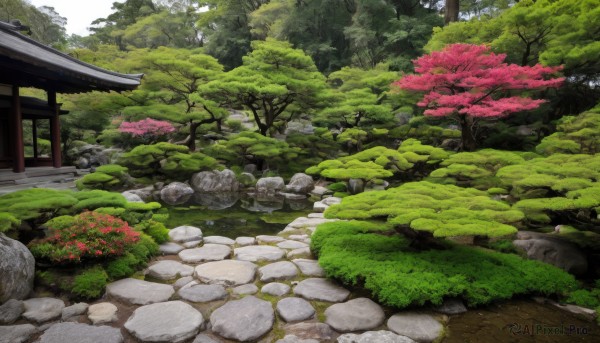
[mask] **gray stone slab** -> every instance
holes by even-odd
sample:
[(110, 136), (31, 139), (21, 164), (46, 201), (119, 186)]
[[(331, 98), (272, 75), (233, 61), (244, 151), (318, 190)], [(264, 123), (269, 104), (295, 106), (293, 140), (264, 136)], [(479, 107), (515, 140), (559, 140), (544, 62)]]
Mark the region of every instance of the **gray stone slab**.
[(203, 238), (205, 244), (209, 243), (212, 244), (232, 245), (233, 245), (237, 242), (236, 241), (230, 238), (222, 236), (207, 236)]
[(166, 243), (159, 245), (159, 251), (164, 255), (175, 255), (179, 253), (181, 251), (185, 249), (182, 245), (172, 242), (166, 242)]
[(367, 298), (356, 298), (343, 303), (335, 304), (325, 310), (326, 321), (325, 322), (338, 332), (348, 332), (368, 330), (373, 329), (383, 324), (385, 317), (384, 311), (378, 304)]
[(193, 276), (186, 276), (179, 279), (174, 283), (173, 282), (173, 286), (175, 290), (179, 290), (179, 289), (193, 281), (195, 281), (194, 280)]
[(321, 277), (325, 276), (325, 271), (319, 266), (318, 261), (314, 260), (306, 259), (295, 259), (291, 261), (299, 268), (302, 273), (307, 276), (314, 276)]
[(255, 264), (247, 261), (223, 260), (224, 261), (208, 262), (197, 266), (195, 270), (195, 277), (202, 282), (212, 284), (221, 284), (231, 286), (247, 284), (254, 281), (257, 268)]
[(286, 335), (290, 334), (302, 339), (315, 339), (321, 341), (328, 341), (332, 339), (336, 334), (334, 330), (328, 325), (323, 323), (305, 322), (299, 322), (301, 323), (290, 324), (284, 325), (283, 330), (285, 331)]
[(168, 301), (170, 302), (157, 303), (143, 306), (135, 310), (124, 326), (130, 333), (138, 339), (144, 342), (181, 342), (196, 336), (203, 326), (204, 319), (201, 313), (188, 304), (181, 301)]
[(258, 235), (260, 236), (256, 236), (256, 240), (260, 243), (265, 243), (267, 244), (272, 243), (276, 243), (281, 242), (285, 240), (283, 237), (268, 235)]
[(86, 313), (89, 306), (87, 303), (78, 303), (64, 308), (62, 311), (61, 320), (66, 321), (74, 317), (85, 314)]
[(319, 341), (314, 339), (301, 339), (294, 335), (286, 335), (283, 339), (279, 339), (274, 343), (319, 343)]
[(180, 277), (193, 275), (194, 267), (187, 265), (181, 263), (181, 262), (170, 260), (163, 260), (157, 262), (153, 264), (147, 268), (147, 275), (162, 280), (171, 280), (176, 279)]
[(184, 248), (187, 249), (192, 249), (197, 247), (204, 241), (200, 240), (192, 240), (194, 241), (190, 241), (182, 243), (181, 243)]
[(299, 241), (293, 240), (286, 240), (276, 244), (279, 248), (286, 249), (295, 249), (304, 248), (308, 247), (308, 244)]
[(89, 306), (88, 311), (88, 319), (95, 325), (110, 323), (118, 320), (117, 313), (118, 309), (113, 303), (106, 302), (94, 304)]
[(394, 315), (388, 319), (387, 324), (388, 328), (397, 334), (408, 337), (416, 341), (426, 343), (435, 341), (443, 332), (443, 325), (430, 315), (412, 312), (402, 312)]
[(279, 280), (285, 280), (292, 279), (298, 275), (298, 270), (294, 264), (288, 261), (282, 261), (268, 264), (260, 268), (259, 269), (260, 280), (263, 282), (269, 282)]
[(178, 292), (179, 296), (183, 299), (192, 302), (207, 302), (225, 299), (228, 294), (224, 287), (220, 285), (214, 284), (211, 285), (201, 284), (195, 281), (193, 281), (181, 288)]
[(36, 327), (30, 324), (21, 324), (23, 325), (0, 326), (0, 343), (21, 343), (27, 341), (31, 336), (37, 332)]
[(23, 301), (14, 299), (10, 299), (0, 306), (0, 324), (4, 325), (6, 324), (10, 324), (17, 320), (25, 310)]
[(210, 321), (214, 332), (225, 338), (241, 341), (248, 341), (258, 339), (272, 329), (274, 321), (274, 312), (269, 302), (257, 298), (253, 296), (247, 296), (240, 300), (231, 301), (211, 313)]
[(122, 343), (124, 340), (122, 335), (119, 329), (107, 326), (94, 326), (81, 323), (66, 322), (54, 324), (44, 332), (44, 333), (40, 338), (39, 343), (65, 343), (69, 342), (86, 343)]
[(254, 294), (258, 292), (258, 287), (254, 284), (244, 284), (246, 285), (241, 285), (236, 287), (232, 289), (232, 293), (236, 295), (243, 295)]
[(237, 237), (235, 241), (238, 246), (244, 246), (255, 245), (256, 243), (256, 239), (253, 237)]
[(323, 278), (310, 278), (302, 281), (294, 288), (294, 294), (301, 296), (306, 299), (311, 300), (316, 300), (332, 302), (342, 302), (349, 296), (350, 292), (347, 290)]
[(292, 288), (288, 285), (281, 283), (276, 282), (272, 282), (265, 285), (261, 288), (261, 293), (279, 297), (289, 293), (291, 289)]
[(202, 240), (202, 232), (199, 228), (191, 226), (179, 226), (169, 231), (169, 236), (171, 241), (175, 242), (184, 243), (186, 242)]
[(309, 218), (324, 218), (324, 214), (322, 213), (311, 213), (306, 216)]
[(24, 318), (36, 323), (41, 323), (49, 321), (55, 319), (60, 318), (62, 314), (62, 310), (66, 307), (62, 300), (53, 298), (33, 298), (24, 301), (24, 306), (25, 312), (22, 314)]
[(222, 341), (215, 338), (206, 334), (199, 334), (194, 340), (192, 343), (221, 343)]
[(175, 292), (173, 286), (169, 285), (150, 282), (131, 278), (123, 279), (107, 285), (106, 292), (109, 296), (128, 303), (139, 305), (145, 305), (154, 303), (167, 301)]
[(368, 331), (361, 334), (354, 334), (350, 333), (344, 334), (338, 337), (337, 342), (340, 343), (416, 343), (415, 341), (407, 337), (398, 335), (390, 331), (381, 330), (379, 331)]
[(199, 248), (189, 249), (183, 250), (178, 254), (182, 261), (189, 263), (196, 263), (210, 261), (219, 261), (229, 257), (231, 253), (231, 250), (228, 246), (219, 244), (206, 244)]
[(460, 299), (445, 299), (442, 305), (439, 306), (434, 308), (435, 311), (438, 312), (449, 315), (460, 314), (468, 311), (464, 304)]
[(283, 299), (278, 302), (276, 308), (277, 312), (282, 319), (287, 322), (295, 322), (307, 320), (311, 318), (315, 315), (315, 310), (311, 304), (307, 301), (301, 298), (293, 297), (289, 297)]
[(242, 247), (234, 249), (234, 255), (235, 259), (239, 260), (255, 262), (260, 261), (275, 261), (283, 258), (285, 254), (285, 251), (277, 247), (262, 245), (258, 246), (250, 246)]
[(286, 256), (288, 259), (292, 259), (302, 257), (312, 257), (312, 254), (309, 246), (304, 248), (301, 248), (292, 250), (287, 253)]

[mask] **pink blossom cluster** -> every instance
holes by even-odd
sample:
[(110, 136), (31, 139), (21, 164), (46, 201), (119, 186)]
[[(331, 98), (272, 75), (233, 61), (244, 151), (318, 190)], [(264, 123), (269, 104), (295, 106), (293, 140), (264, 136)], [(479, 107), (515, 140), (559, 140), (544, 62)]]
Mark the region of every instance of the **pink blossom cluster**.
[(409, 75), (394, 83), (403, 89), (415, 91), (428, 92), (417, 105), (427, 108), (424, 113), (431, 116), (445, 116), (460, 114), (476, 117), (501, 117), (516, 112), (535, 109), (544, 101), (516, 95), (515, 90), (531, 90), (560, 87), (565, 78), (550, 78), (551, 74), (556, 73), (562, 67), (545, 67), (538, 64), (531, 67), (504, 63), (505, 54), (494, 54), (487, 45), (453, 44), (440, 51), (414, 59), (415, 71), (421, 75)]
[(162, 121), (156, 120), (149, 118), (148, 118), (135, 122), (122, 122), (119, 128), (119, 132), (128, 133), (134, 136), (158, 136), (167, 134), (176, 131), (172, 124), (166, 121)]

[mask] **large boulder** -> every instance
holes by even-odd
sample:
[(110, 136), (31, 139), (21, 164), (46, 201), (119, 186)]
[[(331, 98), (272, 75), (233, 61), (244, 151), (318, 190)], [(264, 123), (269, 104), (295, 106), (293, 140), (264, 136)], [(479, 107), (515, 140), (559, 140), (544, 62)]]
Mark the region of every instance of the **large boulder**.
[(315, 184), (311, 176), (303, 173), (297, 173), (293, 175), (285, 189), (288, 192), (306, 194), (313, 190), (315, 186)]
[(257, 193), (262, 194), (275, 194), (285, 189), (285, 184), (283, 178), (279, 177), (263, 177), (258, 180), (256, 184), (256, 189)]
[(35, 271), (35, 261), (33, 256), (26, 246), (21, 243), (6, 236), (0, 232), (0, 303), (3, 303), (9, 299), (24, 299), (30, 294), (33, 288), (34, 275)]
[(173, 182), (161, 189), (160, 194), (161, 199), (166, 203), (172, 205), (186, 203), (194, 192), (192, 188), (188, 185), (184, 183), (178, 182)]
[(193, 174), (191, 181), (191, 185), (194, 190), (198, 192), (207, 193), (236, 192), (239, 190), (239, 183), (234, 172), (228, 169), (221, 171), (206, 171)]
[(576, 245), (552, 235), (525, 231), (520, 231), (517, 235), (517, 240), (512, 241), (516, 247), (522, 249), (526, 254), (528, 258), (551, 264), (575, 275), (580, 275), (585, 273), (588, 268), (587, 258)]

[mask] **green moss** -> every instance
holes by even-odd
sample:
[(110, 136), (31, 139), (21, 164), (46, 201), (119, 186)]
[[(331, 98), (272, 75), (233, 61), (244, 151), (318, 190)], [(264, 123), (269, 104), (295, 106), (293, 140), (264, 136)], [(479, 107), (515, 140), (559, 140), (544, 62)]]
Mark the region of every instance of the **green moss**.
[(136, 267), (144, 264), (145, 260), (141, 261), (134, 256), (134, 255), (130, 253), (126, 253), (126, 254), (106, 264), (106, 272), (110, 279), (119, 279), (127, 277), (131, 275), (136, 272)]
[(5, 212), (9, 213), (16, 218), (20, 220), (31, 220), (45, 217), (46, 220), (54, 215), (64, 209), (70, 209), (79, 201), (74, 195), (75, 193), (71, 191), (61, 191), (49, 189), (34, 188), (10, 193), (0, 196), (0, 208)]
[(357, 285), (368, 289), (383, 304), (400, 308), (430, 303), (439, 304), (447, 297), (461, 297), (471, 306), (485, 304), (498, 300), (508, 299), (519, 294), (534, 294), (553, 295), (577, 288), (577, 283), (571, 275), (555, 267), (535, 261), (523, 259), (516, 255), (499, 253), (481, 249), (455, 245), (443, 250), (415, 251), (409, 248), (408, 241), (398, 235), (382, 234), (382, 228), (376, 224), (355, 221), (345, 222), (340, 221), (320, 225), (312, 237), (311, 249), (319, 255), (319, 263), (326, 271), (328, 276), (334, 277), (349, 285)]
[(127, 203), (126, 199), (122, 195), (118, 193), (113, 193), (105, 191), (99, 190), (93, 190), (89, 191), (74, 192), (73, 195), (78, 201), (73, 208), (79, 211), (86, 209), (91, 210), (102, 207), (125, 207)]
[(11, 229), (11, 228), (15, 228), (19, 226), (21, 222), (20, 220), (13, 215), (9, 213), (4, 212), (0, 212), (0, 233), (5, 232)]
[(570, 292), (569, 296), (566, 301), (569, 303), (584, 307), (593, 309), (600, 306), (600, 289), (595, 289), (594, 291), (590, 291), (581, 289)]
[(147, 220), (137, 225), (136, 228), (137, 229), (144, 232), (148, 235), (153, 238), (156, 243), (161, 244), (167, 242), (169, 239), (168, 233), (169, 231), (163, 223), (152, 220)]
[(77, 296), (90, 299), (97, 298), (102, 295), (108, 281), (108, 275), (101, 267), (93, 267), (89, 269), (86, 269), (74, 278), (70, 291)]
[(346, 192), (347, 190), (347, 186), (345, 182), (334, 182), (336, 183), (332, 183), (326, 187), (328, 188), (328, 189), (335, 192)]

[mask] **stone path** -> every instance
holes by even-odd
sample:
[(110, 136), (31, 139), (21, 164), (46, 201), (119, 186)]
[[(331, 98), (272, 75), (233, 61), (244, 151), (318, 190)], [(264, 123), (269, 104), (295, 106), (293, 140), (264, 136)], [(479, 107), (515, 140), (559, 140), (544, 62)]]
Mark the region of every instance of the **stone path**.
[[(310, 253), (310, 236), (318, 224), (331, 220), (322, 218), (319, 212), (292, 221), (278, 236), (239, 237), (234, 240), (221, 236), (203, 237), (201, 229), (188, 226), (171, 229), (171, 242), (161, 245), (162, 256), (151, 262), (145, 272), (149, 281), (130, 278), (117, 281), (108, 285), (105, 296), (93, 304), (65, 304), (61, 299), (39, 298), (8, 302), (0, 307), (0, 343), (29, 342), (57, 343), (70, 342), (110, 343), (147, 342), (185, 342), (189, 343), (246, 341), (266, 343), (356, 342), (367, 343), (389, 342), (393, 343), (430, 342), (436, 340), (443, 332), (442, 316), (433, 312), (425, 313), (404, 312), (392, 314), (370, 299), (353, 294), (336, 282), (325, 278), (325, 273)], [(316, 204), (316, 211), (337, 201), (333, 199)]]

